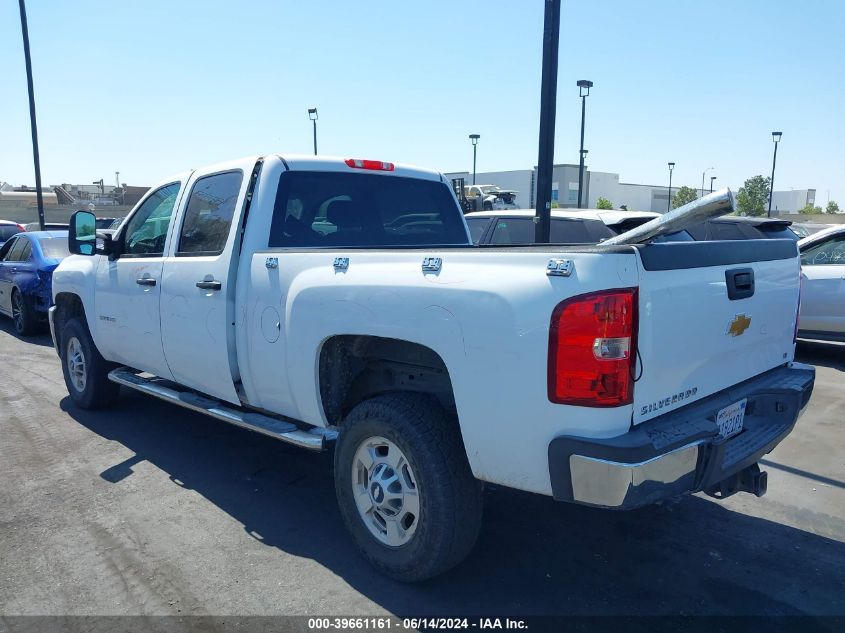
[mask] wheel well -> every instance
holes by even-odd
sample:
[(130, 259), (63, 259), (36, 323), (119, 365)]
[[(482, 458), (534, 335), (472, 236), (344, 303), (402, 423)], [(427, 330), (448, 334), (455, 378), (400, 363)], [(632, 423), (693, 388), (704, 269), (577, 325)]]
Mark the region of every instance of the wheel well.
[(320, 352), (319, 367), (320, 394), (326, 416), (330, 424), (339, 424), (348, 412), (359, 402), (378, 394), (394, 391), (407, 391), (430, 394), (437, 399), (448, 415), (453, 415), (456, 409), (451, 381), (445, 364), (440, 356), (428, 347), (403, 340), (372, 336), (340, 335), (326, 340)]
[(59, 293), (55, 299), (56, 311), (54, 317), (54, 326), (57, 349), (61, 350), (61, 334), (65, 324), (73, 318), (80, 318), (83, 323), (87, 325), (83, 303), (77, 295), (70, 293)]

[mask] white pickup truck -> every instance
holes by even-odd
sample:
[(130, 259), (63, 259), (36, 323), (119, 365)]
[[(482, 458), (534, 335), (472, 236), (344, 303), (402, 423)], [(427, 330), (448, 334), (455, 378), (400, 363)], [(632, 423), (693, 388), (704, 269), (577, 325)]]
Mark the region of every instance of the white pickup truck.
[(483, 481), (593, 506), (625, 510), (697, 490), (723, 497), (738, 491), (765, 492), (765, 477), (756, 462), (789, 434), (812, 394), (814, 368), (793, 363), (800, 262), (792, 240), (474, 247), (452, 189), (441, 174), (379, 161), (272, 155), (235, 161), (179, 174), (152, 188), (116, 231), (95, 233), (94, 216), (81, 210), (71, 220), (68, 257), (54, 273), (50, 326), (70, 396), (82, 409), (110, 405), (124, 386), (312, 450), (334, 446), (336, 492), (343, 520), (366, 558), (385, 573), (406, 582), (431, 577), (458, 563), (472, 548), (481, 523)]

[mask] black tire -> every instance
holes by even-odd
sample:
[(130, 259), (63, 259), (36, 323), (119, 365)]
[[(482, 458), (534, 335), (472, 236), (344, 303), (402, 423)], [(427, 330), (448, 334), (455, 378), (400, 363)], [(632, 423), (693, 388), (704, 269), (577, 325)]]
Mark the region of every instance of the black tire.
[(120, 386), (108, 380), (108, 374), (116, 365), (105, 360), (98, 351), (85, 322), (78, 319), (71, 319), (64, 325), (61, 335), (61, 359), (64, 378), (69, 395), (77, 406), (84, 409), (94, 409), (108, 406), (117, 400)]
[[(446, 414), (437, 401), (423, 394), (395, 393), (377, 396), (358, 404), (343, 422), (335, 453), (335, 487), (342, 518), (362, 554), (380, 571), (397, 580), (411, 582), (427, 579), (446, 571), (464, 559), (474, 546), (481, 524), (483, 500), (482, 484), (472, 476), (457, 426)], [(366, 477), (367, 484), (354, 483), (353, 470), (358, 449), (374, 438), (386, 439), (399, 448), (412, 472), (419, 510), (413, 532), (408, 541), (398, 546), (391, 546), (379, 540), (368, 526), (355, 501), (355, 485), (370, 489), (375, 478)], [(368, 471), (372, 475), (377, 466)]]
[(28, 336), (37, 332), (40, 323), (38, 317), (27, 298), (16, 288), (12, 292), (11, 300), (12, 308), (12, 316), (16, 332), (21, 336)]

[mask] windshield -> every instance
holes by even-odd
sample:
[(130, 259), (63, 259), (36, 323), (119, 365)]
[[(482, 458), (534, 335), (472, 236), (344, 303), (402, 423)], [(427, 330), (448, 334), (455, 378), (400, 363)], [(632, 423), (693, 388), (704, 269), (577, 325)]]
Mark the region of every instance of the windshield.
[(66, 237), (54, 237), (48, 238), (38, 238), (38, 242), (41, 248), (43, 254), (46, 259), (53, 259), (60, 260), (70, 255), (68, 248), (68, 242)]
[(497, 192), (501, 191), (501, 189), (497, 186), (481, 186), (481, 191), (486, 194), (496, 193)]

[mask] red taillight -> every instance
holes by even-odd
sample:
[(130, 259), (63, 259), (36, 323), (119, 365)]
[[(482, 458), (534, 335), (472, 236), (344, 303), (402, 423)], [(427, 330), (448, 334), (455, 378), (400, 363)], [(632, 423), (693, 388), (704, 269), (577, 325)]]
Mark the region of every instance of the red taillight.
[(352, 158), (344, 160), (346, 165), (352, 168), (385, 171), (394, 171), (395, 167), (393, 163), (379, 161), (366, 159), (350, 159)]
[(18, 224), (17, 223), (17, 227), (23, 232), (26, 232), (26, 229), (24, 225)]
[(554, 310), (550, 326), (548, 369), (548, 398), (555, 403), (595, 407), (611, 407), (630, 404), (633, 398), (633, 372), (636, 356), (637, 309), (637, 288), (625, 288), (580, 295), (561, 302)]

